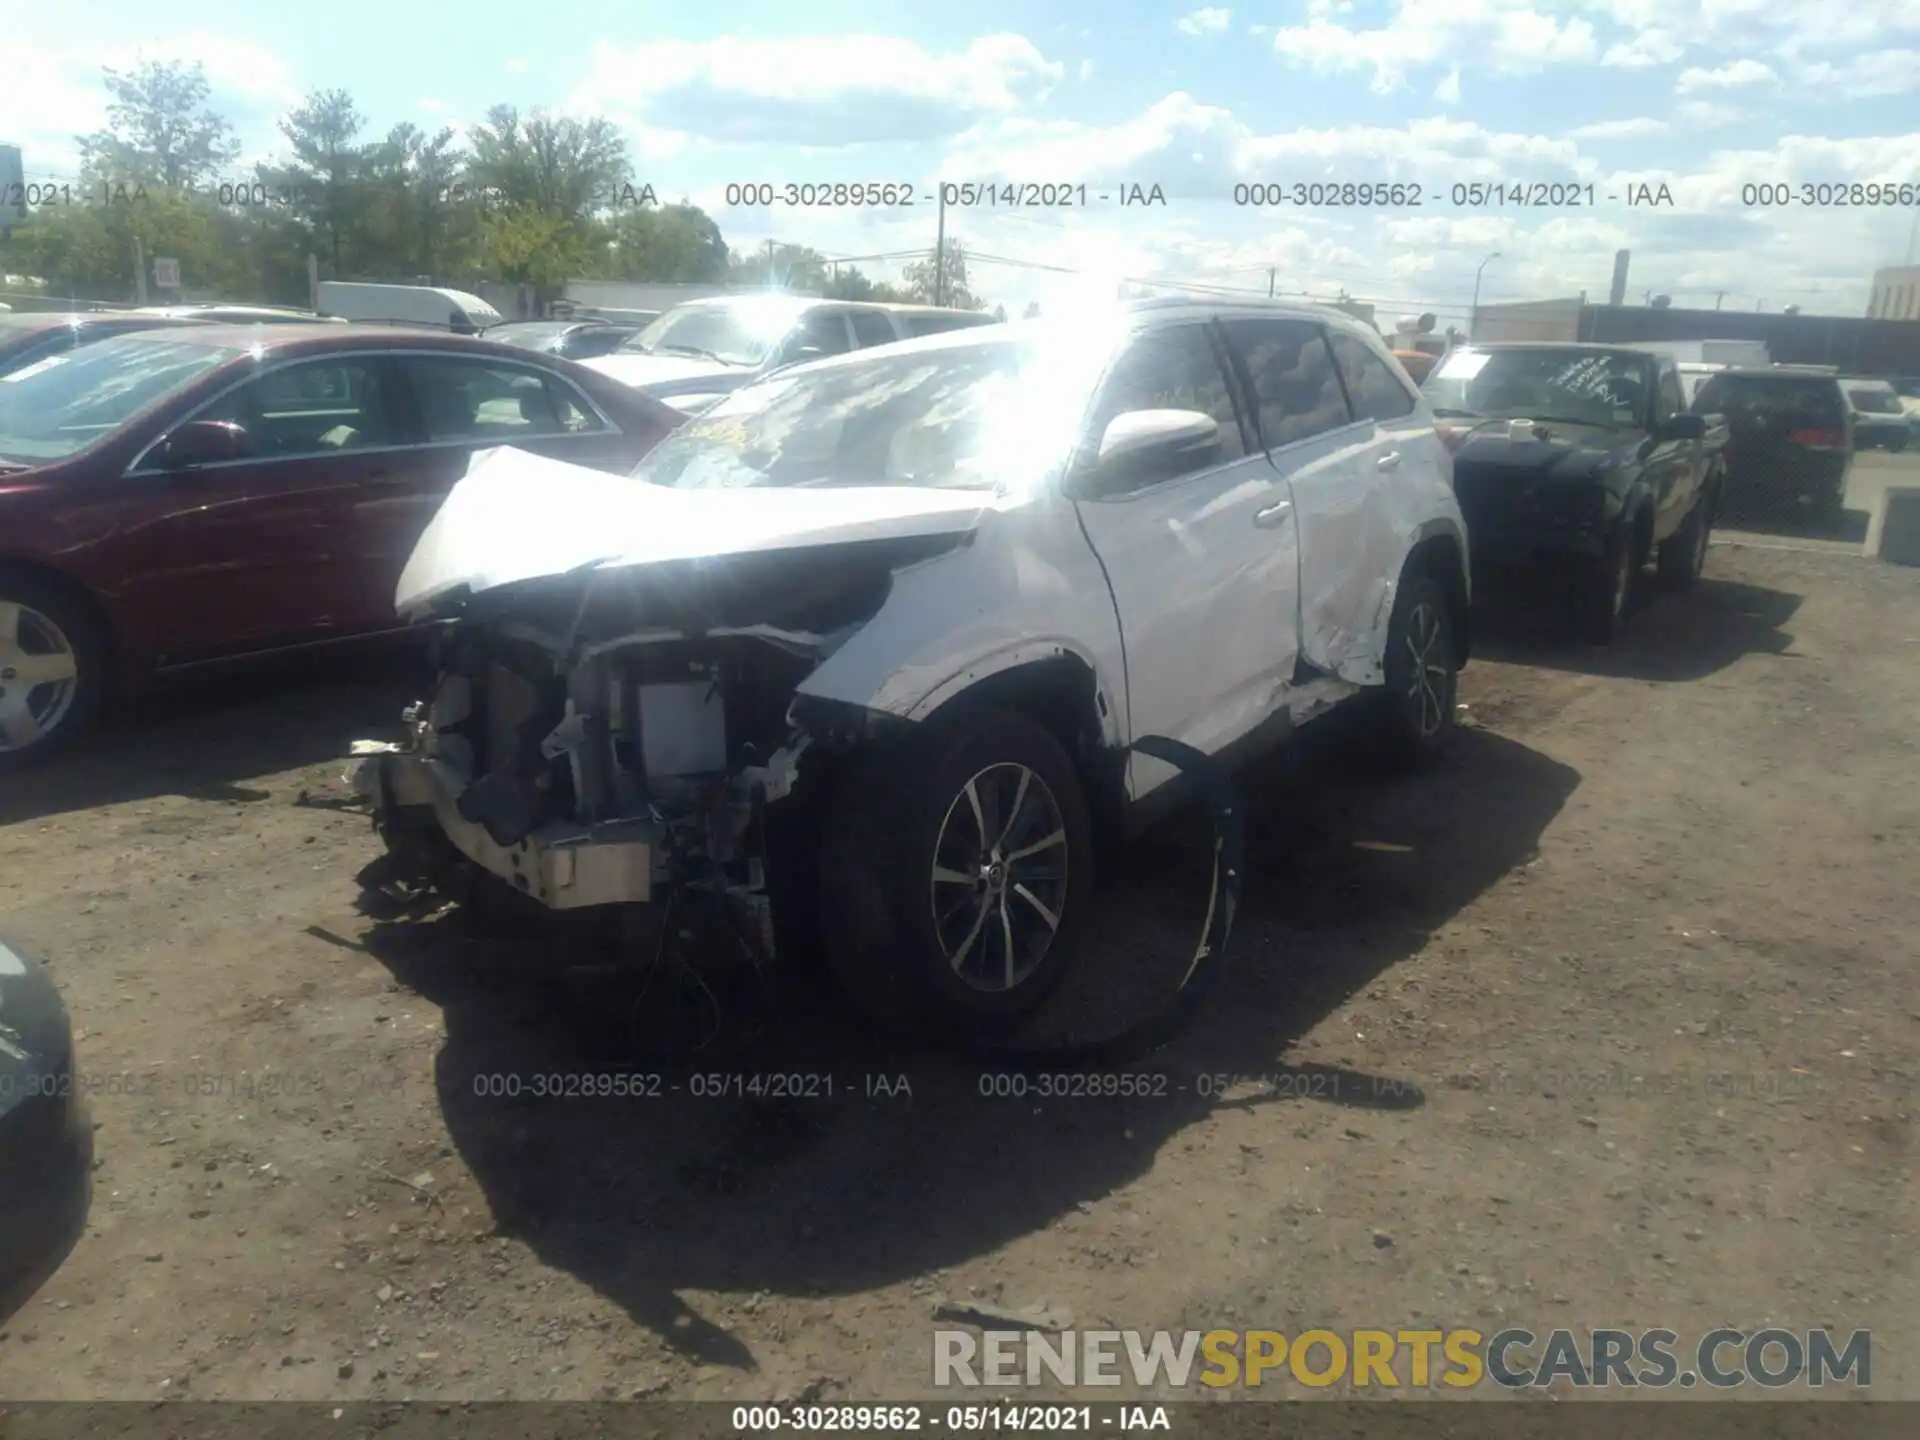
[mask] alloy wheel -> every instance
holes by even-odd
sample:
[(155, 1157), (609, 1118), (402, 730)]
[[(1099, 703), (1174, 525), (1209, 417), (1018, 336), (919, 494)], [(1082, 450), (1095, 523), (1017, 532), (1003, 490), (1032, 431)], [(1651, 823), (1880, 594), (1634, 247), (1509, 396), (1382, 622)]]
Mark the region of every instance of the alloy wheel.
[(69, 637), (51, 618), (21, 603), (0, 599), (0, 753), (21, 751), (48, 738), (70, 712), (79, 687), (79, 661)]
[(987, 766), (969, 779), (947, 807), (935, 844), (930, 889), (934, 928), (946, 960), (956, 976), (972, 989), (997, 993), (1012, 991), (1038, 969), (1055, 942), (1067, 894), (1070, 857), (1064, 816), (1056, 796), (1037, 771), (1022, 764), (1005, 762)]
[(1409, 614), (1406, 641), (1411, 660), (1411, 677), (1406, 693), (1418, 734), (1424, 739), (1430, 739), (1441, 731), (1447, 719), (1447, 685), (1451, 673), (1445, 638), (1445, 629), (1437, 608), (1430, 602), (1420, 601)]

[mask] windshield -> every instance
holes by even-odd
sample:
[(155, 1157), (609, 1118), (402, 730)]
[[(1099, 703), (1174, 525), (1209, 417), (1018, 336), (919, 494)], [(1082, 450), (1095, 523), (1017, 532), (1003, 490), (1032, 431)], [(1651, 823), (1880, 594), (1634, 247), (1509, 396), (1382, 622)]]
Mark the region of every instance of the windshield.
[(37, 464), (66, 457), (101, 439), (153, 404), (244, 351), (180, 340), (125, 337), (48, 357), (0, 378), (0, 463)]
[(753, 367), (762, 364), (799, 319), (802, 309), (787, 299), (770, 298), (736, 303), (683, 305), (667, 312), (619, 347), (621, 353), (648, 353), (713, 359), (732, 366)]
[(632, 473), (648, 482), (686, 488), (753, 486), (919, 486), (949, 489), (1019, 488), (1032, 483), (1068, 451), (1084, 407), (1086, 377), (1041, 363), (1035, 346), (1021, 340), (873, 357), (785, 375), (745, 388), (671, 434)]
[(524, 325), (510, 324), (492, 328), (483, 332), (483, 338), (514, 346), (535, 350), (542, 350), (550, 343), (564, 334), (572, 327), (566, 324), (532, 324)]
[(1853, 408), (1858, 412), (1868, 414), (1898, 414), (1902, 413), (1897, 397), (1891, 388), (1850, 388), (1848, 394)]
[(1644, 363), (1630, 355), (1561, 349), (1455, 350), (1434, 369), (1422, 388), (1436, 413), (1496, 418), (1551, 419), (1602, 426), (1632, 425), (1643, 415)]

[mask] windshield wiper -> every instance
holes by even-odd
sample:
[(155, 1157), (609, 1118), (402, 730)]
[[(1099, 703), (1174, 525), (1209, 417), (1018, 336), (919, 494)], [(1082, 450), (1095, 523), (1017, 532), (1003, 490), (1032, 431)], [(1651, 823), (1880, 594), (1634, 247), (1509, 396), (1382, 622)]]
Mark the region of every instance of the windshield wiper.
[(1479, 412), (1463, 409), (1447, 407), (1431, 407), (1431, 414), (1440, 417), (1455, 417), (1470, 418), (1476, 416)]
[(732, 366), (743, 363), (720, 355), (710, 350), (695, 346), (676, 344), (660, 344), (651, 353), (675, 353), (692, 355), (701, 358), (708, 359), (721, 364)]

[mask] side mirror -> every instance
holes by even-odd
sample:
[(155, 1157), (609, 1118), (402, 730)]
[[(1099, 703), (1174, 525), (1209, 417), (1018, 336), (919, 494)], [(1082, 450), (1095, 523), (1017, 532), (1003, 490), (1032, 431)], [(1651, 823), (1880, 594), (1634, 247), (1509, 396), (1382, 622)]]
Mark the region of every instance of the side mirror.
[(197, 420), (180, 427), (163, 438), (155, 450), (155, 459), (160, 469), (170, 472), (187, 471), (204, 465), (243, 458), (251, 451), (247, 433), (241, 426), (225, 421)]
[(1173, 475), (1206, 465), (1217, 455), (1221, 447), (1219, 424), (1209, 415), (1191, 410), (1155, 409), (1126, 412), (1111, 419), (1101, 439), (1096, 465), (1102, 487), (1121, 479), (1142, 479), (1155, 474)]
[(1705, 437), (1706, 425), (1704, 417), (1698, 414), (1682, 413), (1669, 418), (1661, 430), (1661, 438), (1683, 441), (1699, 440)]
[(822, 347), (816, 344), (806, 343), (793, 348), (782, 361), (782, 367), (807, 363), (814, 360), (824, 358), (826, 353)]

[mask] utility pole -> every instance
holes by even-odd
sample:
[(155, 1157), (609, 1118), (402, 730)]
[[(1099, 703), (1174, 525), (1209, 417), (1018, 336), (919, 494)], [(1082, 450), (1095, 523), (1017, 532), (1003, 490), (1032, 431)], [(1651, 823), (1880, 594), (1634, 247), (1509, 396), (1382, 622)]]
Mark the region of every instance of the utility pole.
[(770, 237), (767, 243), (767, 284), (770, 289), (775, 287), (775, 241)]
[(1718, 311), (1722, 309), (1722, 301), (1724, 300), (1726, 293), (1724, 290), (1716, 293), (1716, 301), (1715, 310)]
[(1268, 298), (1274, 298), (1277, 274), (1277, 267), (1270, 267), (1269, 272), (1269, 283)]
[(934, 288), (933, 303), (936, 307), (944, 305), (945, 289), (945, 220), (946, 204), (943, 184), (938, 193), (936, 244), (934, 254)]
[(148, 294), (145, 259), (143, 246), (139, 236), (135, 235), (133, 239), (135, 266), (135, 287), (136, 303), (144, 307), (148, 302)]

